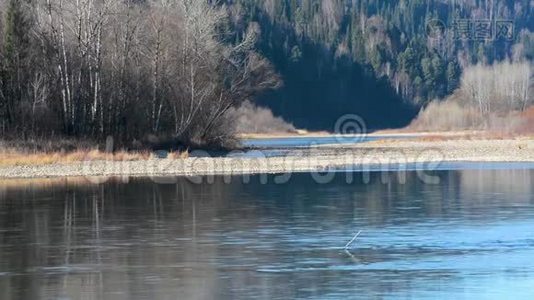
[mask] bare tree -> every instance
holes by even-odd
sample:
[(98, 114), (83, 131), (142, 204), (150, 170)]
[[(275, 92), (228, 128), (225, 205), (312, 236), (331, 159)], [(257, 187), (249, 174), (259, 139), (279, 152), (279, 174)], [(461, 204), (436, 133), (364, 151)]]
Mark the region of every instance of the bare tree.
[[(29, 118), (31, 131), (60, 131), (69, 135), (103, 138), (108, 135), (114, 135), (120, 140), (138, 139), (148, 134), (172, 136), (185, 144), (207, 145), (223, 144), (231, 135), (233, 123), (227, 116), (227, 111), (266, 89), (276, 87), (279, 81), (268, 61), (254, 51), (259, 31), (257, 25), (251, 25), (241, 41), (230, 43), (224, 39), (229, 34), (222, 28), (228, 17), (227, 8), (209, 1), (179, 0), (156, 0), (142, 3), (132, 0), (36, 0), (31, 7), (31, 17), (34, 22), (31, 38), (35, 49), (30, 56), (24, 56), (25, 68), (13, 68), (13, 72), (25, 70), (24, 76), (11, 83), (25, 84), (25, 88), (19, 88), (21, 103), (26, 103), (30, 113), (23, 113), (20, 109), (6, 109), (4, 103), (14, 103), (13, 94), (0, 96), (3, 115), (8, 111), (20, 117), (17, 124), (23, 124)], [(45, 123), (36, 116), (41, 106), (50, 114), (47, 118), (61, 121)], [(61, 124), (59, 128), (51, 128), (57, 123)]]
[(479, 64), (465, 69), (461, 81), (460, 93), (467, 104), (477, 107), (481, 114), (485, 114), (503, 112), (508, 112), (516, 110), (524, 110), (534, 101), (530, 95), (530, 89), (532, 77), (530, 62), (519, 62), (511, 63), (506, 61), (489, 66)]

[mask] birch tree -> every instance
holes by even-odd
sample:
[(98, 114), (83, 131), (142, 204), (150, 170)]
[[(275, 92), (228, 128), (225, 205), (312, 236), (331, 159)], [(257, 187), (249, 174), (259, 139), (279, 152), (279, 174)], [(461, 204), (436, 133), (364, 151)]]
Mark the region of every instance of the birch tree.
[[(35, 0), (29, 4), (22, 0), (9, 0), (5, 36), (3, 40), (0, 109), (4, 128), (7, 122), (43, 135), (58, 132), (71, 136), (102, 139), (109, 135), (116, 137), (119, 143), (152, 135), (169, 137), (186, 145), (222, 145), (231, 135), (233, 123), (226, 115), (228, 110), (267, 89), (277, 87), (278, 79), (268, 61), (254, 50), (259, 30), (254, 25), (237, 40), (228, 41), (229, 32), (224, 29), (229, 17), (227, 7), (207, 1), (179, 0), (158, 0), (143, 2), (132, 0)], [(27, 16), (32, 26), (23, 26)]]
[(532, 78), (531, 67), (529, 62), (519, 62), (511, 63), (506, 61), (489, 66), (480, 64), (466, 68), (463, 74), (460, 88), (461, 98), (465, 100), (466, 104), (477, 107), (481, 114), (496, 113), (504, 113), (517, 110), (521, 111), (526, 109), (532, 102), (531, 90)]

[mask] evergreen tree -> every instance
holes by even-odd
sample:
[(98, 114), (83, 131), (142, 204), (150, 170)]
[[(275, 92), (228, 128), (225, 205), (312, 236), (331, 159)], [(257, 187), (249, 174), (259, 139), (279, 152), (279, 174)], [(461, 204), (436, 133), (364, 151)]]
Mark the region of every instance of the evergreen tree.
[(28, 4), (22, 0), (10, 0), (5, 14), (4, 23), (3, 45), (2, 54), (3, 57), (1, 67), (2, 65), (1, 79), (2, 83), (3, 113), (8, 124), (14, 121), (13, 116), (17, 106), (20, 105), (23, 94), (26, 90), (27, 80), (27, 74), (29, 65), (30, 37), (30, 21), (25, 12), (28, 8), (23, 7)]

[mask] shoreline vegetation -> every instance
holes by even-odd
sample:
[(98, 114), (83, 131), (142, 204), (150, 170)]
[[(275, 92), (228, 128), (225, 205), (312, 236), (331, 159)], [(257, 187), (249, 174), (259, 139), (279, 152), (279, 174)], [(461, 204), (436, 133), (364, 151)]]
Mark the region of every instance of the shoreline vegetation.
[[(342, 144), (311, 146), (301, 149), (288, 150), (285, 155), (273, 157), (263, 156), (261, 149), (254, 150), (256, 155), (249, 157), (230, 157), (226, 156), (210, 157), (189, 157), (189, 153), (171, 153), (165, 158), (160, 158), (155, 154), (148, 152), (125, 152), (107, 153), (94, 150), (68, 153), (33, 153), (0, 152), (0, 179), (15, 178), (89, 177), (116, 176), (146, 177), (175, 176), (242, 175), (291, 173), (300, 172), (322, 172), (334, 169), (368, 171), (373, 168), (386, 169), (392, 167), (396, 169), (415, 163), (420, 167), (432, 163), (453, 162), (534, 162), (534, 136), (510, 137), (473, 132), (415, 133), (392, 131), (410, 137), (401, 139), (381, 139), (369, 142), (354, 144)], [(368, 135), (372, 137), (380, 137), (393, 132), (387, 131)], [(306, 136), (326, 136), (321, 133), (317, 134), (310, 133)]]
[(232, 148), (239, 125), (250, 120), (269, 122), (276, 128), (292, 128), (289, 124), (249, 102), (282, 85), (281, 78), (268, 58), (258, 51), (261, 29), (257, 23), (249, 22), (238, 30), (232, 25), (230, 8), (225, 5), (201, 1), (180, 0), (174, 1), (63, 1), (59, 0), (41, 1), (0, 0), (0, 8), (4, 13), (0, 19), (0, 140), (24, 141), (38, 136), (47, 142), (59, 137), (100, 142), (113, 135), (116, 144), (127, 149), (141, 149), (153, 144), (151, 140), (172, 141), (175, 149), (200, 148)]
[[(1, 18), (0, 47), (0, 178), (26, 177), (128, 175), (132, 176), (277, 173), (324, 170), (359, 165), (448, 161), (533, 161), (531, 141), (517, 137), (534, 135), (533, 78), (530, 50), (531, 32), (522, 32), (521, 39), (506, 46), (498, 59), (487, 59), (482, 48), (477, 49), (477, 59), (461, 59), (454, 49), (435, 49), (421, 39), (427, 31), (412, 32), (389, 12), (370, 3), (345, 5), (339, 1), (280, 2), (280, 6), (251, 1), (104, 1), (0, 1), (4, 14)], [(310, 146), (304, 149), (254, 149), (256, 157), (224, 155), (232, 150), (245, 151), (239, 143), (239, 138), (310, 137), (329, 137), (328, 132), (308, 132), (297, 128), (332, 129), (337, 134), (367, 132), (367, 128), (406, 128), (373, 134), (379, 141), (365, 143)], [(368, 16), (363, 12), (373, 7), (384, 16)], [(297, 99), (298, 115), (290, 114), (293, 99)], [(426, 4), (427, 13), (441, 11), (438, 6)], [(477, 6), (462, 6), (459, 12), (468, 13)], [(415, 0), (410, 15), (415, 16), (419, 6)], [(429, 130), (449, 132), (445, 133), (411, 133)], [(274, 157), (266, 151), (284, 152)], [(386, 24), (398, 22), (395, 28), (387, 28)], [(388, 32), (395, 32), (401, 40), (392, 37)], [(272, 99), (281, 103), (265, 105)], [(275, 108), (287, 107), (285, 114)], [(326, 107), (338, 107), (329, 113)]]

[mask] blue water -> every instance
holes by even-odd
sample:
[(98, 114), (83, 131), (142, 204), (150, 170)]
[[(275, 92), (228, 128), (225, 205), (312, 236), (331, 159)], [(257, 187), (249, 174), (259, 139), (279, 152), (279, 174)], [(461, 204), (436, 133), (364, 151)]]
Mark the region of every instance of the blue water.
[[(340, 172), (328, 183), (317, 183), (310, 174), (293, 174), (285, 184), (276, 184), (275, 176), (254, 176), (249, 180), (239, 177), (216, 177), (199, 185), (186, 178), (175, 179), (174, 184), (159, 184), (149, 179), (114, 180), (98, 185), (76, 180), (0, 182), (0, 299), (370, 299), (532, 299), (534, 289), (534, 170), (520, 167), (510, 168), (478, 168), (430, 172), (441, 180), (432, 184), (422, 181), (418, 172), (407, 172), (404, 180), (400, 181), (398, 172), (374, 172), (368, 178), (361, 172), (351, 173), (353, 180), (347, 184), (346, 177), (349, 173)], [(361, 234), (348, 250), (343, 248), (360, 229)]]
[(312, 146), (323, 145), (346, 144), (352, 144), (387, 139), (403, 139), (412, 138), (412, 136), (404, 135), (394, 135), (372, 136), (360, 135), (362, 136), (332, 136), (310, 137), (293, 137), (271, 138), (247, 139), (242, 141), (243, 146), (248, 147), (264, 149), (271, 149), (300, 148)]

